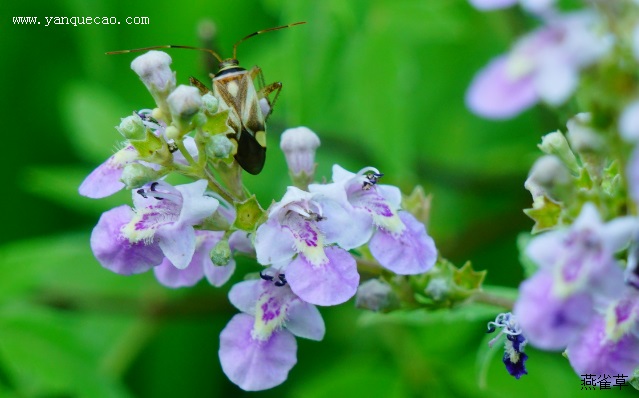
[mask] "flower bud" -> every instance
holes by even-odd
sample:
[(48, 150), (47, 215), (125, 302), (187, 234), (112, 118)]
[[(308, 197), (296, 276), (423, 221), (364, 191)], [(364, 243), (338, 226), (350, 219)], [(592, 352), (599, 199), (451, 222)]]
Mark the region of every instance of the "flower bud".
[(206, 146), (206, 152), (209, 157), (225, 159), (233, 155), (236, 150), (235, 145), (223, 134), (218, 134), (213, 136), (207, 141)]
[(540, 149), (547, 154), (557, 156), (574, 175), (579, 175), (580, 168), (576, 158), (563, 134), (558, 131), (547, 134), (542, 137), (542, 143), (538, 145)]
[(546, 196), (550, 199), (561, 200), (566, 189), (570, 184), (570, 173), (563, 163), (555, 156), (550, 155), (539, 157), (532, 167), (528, 178), (523, 186), (531, 193), (533, 198), (540, 196)]
[(134, 189), (139, 188), (148, 183), (157, 180), (160, 176), (159, 172), (139, 163), (129, 163), (124, 168), (120, 179), (125, 185), (125, 189)]
[(313, 179), (316, 166), (315, 161), (315, 152), (320, 143), (318, 136), (308, 128), (304, 127), (288, 129), (281, 136), (280, 146), (285, 155), (288, 167), (292, 178), (295, 185), (304, 190)]
[(175, 74), (169, 67), (172, 61), (169, 55), (160, 51), (150, 51), (132, 60), (131, 67), (135, 73), (139, 75), (141, 79), (154, 98), (157, 104), (163, 111), (167, 111), (166, 98), (176, 85), (176, 79)]
[(133, 115), (122, 119), (120, 125), (116, 127), (117, 131), (121, 133), (126, 139), (132, 139), (139, 140), (144, 139), (145, 135), (146, 128), (143, 123), (142, 119), (135, 113)]
[(215, 247), (211, 250), (210, 255), (212, 261), (214, 265), (219, 266), (223, 266), (227, 265), (230, 260), (232, 255), (228, 240), (224, 239), (218, 242)]
[(571, 146), (575, 151), (581, 154), (586, 153), (593, 153), (600, 152), (605, 144), (602, 137), (595, 131), (589, 127), (591, 120), (591, 115), (588, 113), (580, 113), (569, 120), (567, 124), (568, 131), (567, 136)]
[(355, 301), (355, 305), (357, 308), (366, 309), (377, 312), (387, 312), (397, 308), (399, 308), (399, 299), (388, 284), (377, 279), (371, 279), (361, 284), (358, 288)]
[(217, 112), (219, 106), (219, 102), (217, 98), (212, 94), (211, 93), (207, 93), (201, 97), (203, 110), (209, 113), (209, 114), (213, 114)]
[(168, 96), (167, 101), (173, 121), (177, 128), (184, 134), (188, 132), (190, 122), (200, 109), (202, 105), (202, 99), (198, 89), (192, 86), (180, 85)]

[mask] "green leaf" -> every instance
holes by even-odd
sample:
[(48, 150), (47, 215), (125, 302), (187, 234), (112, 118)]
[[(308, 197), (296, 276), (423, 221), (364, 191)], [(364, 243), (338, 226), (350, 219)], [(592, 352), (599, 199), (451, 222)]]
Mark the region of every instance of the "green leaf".
[(107, 210), (131, 201), (131, 194), (129, 190), (124, 190), (113, 195), (99, 200), (91, 199), (81, 196), (78, 192), (78, 188), (82, 181), (88, 176), (91, 171), (87, 167), (59, 166), (53, 166), (39, 167), (35, 166), (27, 169), (22, 175), (22, 187), (27, 191), (65, 207), (77, 211), (88, 214), (97, 215)]
[(480, 343), (477, 352), (476, 360), (477, 382), (480, 389), (486, 389), (487, 385), (488, 370), (493, 361), (493, 359), (497, 353), (503, 354), (503, 344), (504, 338), (502, 338), (496, 342), (493, 346), (489, 346), (489, 342), (496, 337), (494, 334), (486, 334)]
[(131, 114), (134, 110), (126, 107), (121, 100), (109, 90), (99, 85), (85, 82), (73, 82), (66, 86), (61, 99), (63, 115), (69, 137), (78, 154), (85, 159), (92, 162), (101, 162), (107, 159), (124, 138), (115, 130), (115, 126), (119, 125), (120, 119)]

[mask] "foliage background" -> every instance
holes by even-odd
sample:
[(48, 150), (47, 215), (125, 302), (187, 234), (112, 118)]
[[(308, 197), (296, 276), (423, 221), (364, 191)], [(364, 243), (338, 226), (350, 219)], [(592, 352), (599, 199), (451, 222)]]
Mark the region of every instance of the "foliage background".
[[(216, 44), (226, 56), (236, 40), (255, 30), (301, 20), (309, 24), (255, 38), (239, 46), (239, 58), (244, 66), (261, 65), (268, 81), (283, 81), (284, 89), (269, 127), (269, 155), (264, 173), (246, 180), (265, 206), (283, 194), (288, 178), (277, 142), (284, 128), (305, 124), (320, 134), (323, 144), (318, 155), (319, 175), (330, 178), (330, 166), (337, 162), (354, 171), (371, 164), (385, 172), (384, 182), (399, 185), (406, 194), (418, 183), (434, 196), (429, 230), (444, 255), (459, 264), (470, 258), (476, 268), (489, 270), (487, 284), (516, 287), (522, 277), (516, 246), (517, 232), (529, 230), (532, 224), (520, 211), (532, 201), (522, 186), (541, 135), (564, 125), (540, 107), (508, 122), (489, 122), (471, 115), (464, 106), (464, 92), (474, 73), (532, 23), (517, 10), (480, 14), (464, 0), (339, 0), (147, 1), (64, 1), (0, 2), (0, 72), (4, 129), (0, 168), (4, 170), (0, 248), (0, 397), (108, 397), (245, 396), (221, 372), (217, 356), (219, 332), (235, 312), (225, 298), (230, 284), (218, 290), (202, 283), (193, 289), (171, 290), (161, 287), (150, 274), (122, 278), (101, 268), (90, 252), (88, 237), (101, 212), (131, 200), (127, 192), (97, 202), (78, 196), (77, 187), (85, 176), (112, 152), (119, 137), (113, 126), (133, 110), (152, 106), (152, 100), (129, 66), (133, 55), (105, 56), (105, 51), (165, 44), (199, 45), (197, 27), (204, 18), (217, 25)], [(301, 397), (355, 396), (380, 397), (446, 396), (454, 397), (569, 396), (581, 394), (581, 381), (562, 356), (529, 349), (528, 375), (517, 381), (506, 374), (497, 351), (488, 370), (486, 388), (478, 388), (476, 359), (490, 313), (429, 314), (418, 312), (396, 316), (370, 316), (347, 305), (322, 309), (328, 332), (322, 343), (299, 340), (298, 363), (284, 385), (254, 396)], [(45, 26), (44, 16), (149, 16), (150, 25)], [(186, 84), (189, 75), (208, 80), (203, 53), (176, 50), (171, 52), (179, 83)], [(12, 16), (38, 16), (42, 25), (12, 25)], [(256, 268), (250, 261), (242, 261), (239, 273)]]

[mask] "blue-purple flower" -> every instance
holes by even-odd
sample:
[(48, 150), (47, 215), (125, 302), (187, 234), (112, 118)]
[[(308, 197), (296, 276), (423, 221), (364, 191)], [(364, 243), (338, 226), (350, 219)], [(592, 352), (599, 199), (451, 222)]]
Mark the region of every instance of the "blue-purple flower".
[(499, 339), (503, 335), (507, 336), (504, 345), (504, 354), (502, 359), (509, 374), (518, 379), (527, 373), (525, 363), (528, 358), (524, 351), (527, 341), (522, 332), (522, 330), (517, 321), (515, 316), (510, 313), (502, 313), (497, 316), (495, 320), (488, 323), (488, 333), (492, 333), (498, 328), (502, 329), (496, 337), (489, 342), (489, 346), (493, 346)]
[(263, 280), (254, 280), (237, 283), (229, 293), (229, 299), (233, 305), (244, 313), (234, 316), (221, 333), (219, 355), (223, 370), (230, 380), (246, 391), (264, 390), (277, 386), (286, 380), (288, 373), (297, 361), (296, 355), (297, 347), (295, 336), (318, 341), (323, 339), (325, 327), (322, 317), (316, 307), (302, 300), (294, 293), (286, 282), (284, 275), (276, 272), (272, 275), (263, 274)]

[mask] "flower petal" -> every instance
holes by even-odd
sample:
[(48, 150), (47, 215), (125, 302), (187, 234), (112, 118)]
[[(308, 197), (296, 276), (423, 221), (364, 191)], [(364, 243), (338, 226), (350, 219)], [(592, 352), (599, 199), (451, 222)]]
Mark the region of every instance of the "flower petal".
[(229, 300), (236, 308), (243, 312), (251, 315), (255, 315), (255, 306), (262, 291), (259, 285), (262, 280), (249, 280), (247, 281), (239, 282), (232, 286), (228, 294)]
[(509, 76), (507, 64), (507, 57), (502, 56), (493, 60), (483, 69), (477, 73), (466, 94), (466, 103), (471, 111), (481, 116), (494, 119), (505, 119), (513, 117), (534, 104), (539, 100), (532, 77), (528, 75), (516, 78)]
[(195, 285), (203, 276), (203, 270), (200, 264), (192, 261), (185, 269), (177, 269), (166, 257), (163, 262), (154, 268), (154, 273), (159, 282), (163, 285), (171, 288), (188, 287)]
[(267, 265), (282, 262), (291, 259), (295, 253), (295, 241), (291, 232), (288, 228), (283, 228), (276, 219), (272, 218), (258, 228), (256, 232), (255, 243), (255, 249), (257, 256), (257, 260), (260, 264)]
[(427, 233), (424, 225), (409, 213), (405, 211), (400, 211), (399, 217), (406, 227), (401, 235), (394, 234), (382, 229), (378, 230), (370, 241), (369, 246), (371, 253), (382, 266), (400, 275), (408, 275), (422, 273), (427, 271), (434, 266), (437, 257), (437, 252), (434, 241)]
[(91, 247), (95, 256), (102, 266), (114, 272), (125, 275), (135, 274), (144, 272), (156, 265), (161, 263), (164, 256), (157, 244), (153, 243), (148, 245), (143, 242), (132, 243), (121, 234), (121, 229), (134, 216), (131, 207), (124, 205), (103, 213), (91, 235)]
[(319, 310), (313, 305), (300, 300), (293, 301), (288, 309), (287, 314), (288, 319), (285, 324), (285, 327), (296, 336), (313, 340), (320, 341), (322, 340), (325, 334), (325, 324)]
[(260, 341), (253, 338), (252, 333), (254, 317), (244, 314), (236, 314), (220, 334), (220, 341), (219, 358), (224, 372), (232, 382), (247, 391), (255, 391), (268, 389), (277, 386), (286, 380), (289, 372), (296, 363), (297, 344), (293, 335), (289, 332), (283, 329), (276, 332), (266, 341)]
[(175, 187), (182, 195), (183, 202), (178, 223), (192, 225), (199, 224), (205, 218), (213, 214), (219, 205), (219, 201), (212, 197), (204, 195), (207, 187), (207, 180), (199, 180), (189, 184), (179, 185)]
[(636, 336), (629, 334), (622, 337), (617, 341), (612, 341), (607, 339), (605, 322), (603, 317), (597, 316), (584, 331), (577, 340), (568, 346), (567, 354), (571, 365), (578, 374), (611, 375), (625, 375), (630, 378), (634, 370), (639, 364), (639, 340)]
[(471, 4), (478, 9), (483, 10), (490, 10), (504, 8), (511, 6), (517, 3), (518, 0), (470, 0)]
[(360, 246), (366, 243), (372, 235), (373, 231), (372, 219), (368, 211), (352, 207), (346, 203), (347, 209), (331, 199), (319, 197), (316, 200), (322, 208), (324, 218), (316, 224), (324, 234), (326, 239), (326, 243), (336, 243), (345, 250), (349, 250)]
[(120, 150), (110, 157), (103, 163), (91, 172), (82, 183), (79, 188), (80, 195), (95, 199), (109, 196), (123, 189), (125, 186), (120, 180), (124, 168), (127, 164), (132, 162), (137, 159), (138, 155), (137, 151), (132, 146), (128, 146)]
[(286, 278), (293, 292), (303, 300), (312, 304), (326, 306), (340, 304), (346, 301), (355, 295), (359, 281), (355, 259), (345, 250), (333, 246), (324, 248), (328, 262), (320, 265), (313, 265), (306, 259), (304, 255), (300, 255), (287, 266), (286, 273)]
[(177, 269), (185, 269), (191, 261), (195, 250), (195, 233), (193, 227), (189, 225), (184, 225), (173, 224), (166, 225), (157, 230), (155, 236), (163, 253)]
[(531, 344), (539, 348), (549, 350), (561, 350), (577, 338), (582, 330), (588, 325), (594, 314), (593, 301), (587, 293), (578, 293), (563, 299), (556, 297), (553, 293), (553, 279), (548, 271), (540, 271), (534, 276), (520, 285), (520, 295), (514, 307), (514, 312), (523, 330), (524, 334)]

